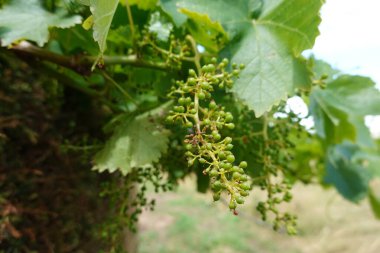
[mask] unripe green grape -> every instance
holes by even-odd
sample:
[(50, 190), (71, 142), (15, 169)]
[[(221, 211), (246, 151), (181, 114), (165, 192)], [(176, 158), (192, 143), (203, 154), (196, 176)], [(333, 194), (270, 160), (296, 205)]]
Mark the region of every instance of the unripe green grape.
[(245, 64), (240, 64), (239, 67), (242, 71), (245, 67)]
[(239, 192), (241, 196), (245, 197), (249, 195), (249, 192), (247, 191), (241, 191)]
[(200, 158), (199, 161), (202, 165), (203, 164), (207, 162), (204, 158)]
[(187, 97), (186, 100), (186, 104), (190, 104), (192, 101), (193, 100), (189, 97)]
[(221, 139), (221, 135), (220, 134), (217, 134), (213, 135), (214, 140), (218, 141), (219, 140)]
[(229, 61), (227, 58), (224, 58), (222, 61), (222, 62), (225, 66), (228, 65)]
[(221, 195), (220, 192), (216, 192), (218, 193), (213, 193), (213, 200), (216, 201), (220, 200)]
[(197, 111), (194, 109), (192, 109), (189, 111), (191, 114), (195, 114)]
[(188, 84), (193, 86), (194, 85), (196, 84), (196, 79), (194, 78), (189, 78), (188, 80)]
[(226, 122), (230, 122), (233, 121), (233, 115), (232, 114), (228, 112), (227, 114), (226, 112), (225, 120)]
[(192, 144), (186, 144), (185, 147), (187, 150), (191, 150), (193, 148)]
[(212, 169), (209, 173), (210, 177), (215, 177), (219, 175), (218, 171), (216, 169)]
[(239, 204), (244, 204), (244, 199), (242, 197), (238, 196), (235, 198), (235, 199), (238, 205)]
[(225, 88), (224, 87), (224, 83), (222, 82), (217, 86), (221, 89)]
[(240, 173), (236, 172), (234, 172), (232, 176), (233, 178), (233, 179), (237, 180), (240, 179), (241, 175)]
[(232, 88), (233, 81), (231, 80), (227, 80), (226, 82), (226, 86), (229, 88)]
[(174, 106), (173, 110), (174, 108), (174, 111), (181, 113), (183, 113), (185, 110), (186, 109), (182, 106)]
[(239, 172), (240, 170), (241, 169), (237, 166), (233, 166), (232, 169), (233, 172)]
[(239, 167), (244, 169), (245, 168), (246, 168), (248, 164), (247, 163), (246, 161), (242, 161), (239, 165)]
[(208, 150), (212, 150), (212, 144), (211, 143), (207, 143), (206, 146), (206, 147)]
[(187, 121), (185, 124), (186, 127), (189, 128), (193, 127), (193, 123), (191, 121)]
[(233, 200), (231, 200), (229, 204), (229, 208), (232, 210), (236, 209), (237, 205), (235, 201)]
[(223, 167), (222, 165), (223, 169), (227, 170), (231, 168), (232, 168), (232, 164), (230, 163), (223, 163)]
[(231, 130), (235, 128), (235, 124), (233, 123), (228, 123), (227, 122), (226, 127)]
[(234, 69), (236, 70), (232, 70), (234, 71), (232, 72), (234, 76), (238, 76), (240, 73), (241, 72), (237, 69)]
[(232, 138), (230, 137), (226, 137), (224, 140), (224, 141), (226, 144), (230, 144), (232, 142)]
[(208, 82), (202, 82), (201, 85), (202, 89), (208, 89), (210, 85), (209, 84)]
[(195, 77), (196, 76), (196, 72), (192, 69), (190, 69), (189, 72), (189, 76)]
[(174, 121), (174, 116), (168, 116), (166, 119), (167, 122), (169, 123), (173, 123)]
[(217, 59), (214, 57), (211, 58), (211, 63), (215, 64), (216, 62), (217, 64)]
[(221, 150), (218, 154), (219, 159), (224, 160), (226, 157), (225, 153), (222, 151)]
[(222, 187), (223, 189), (223, 187), (222, 183), (218, 180), (216, 180), (211, 186), (212, 189), (216, 190), (220, 190)]
[(216, 109), (217, 107), (216, 103), (214, 102), (216, 101), (211, 101), (209, 104), (209, 108), (212, 109)]
[(178, 103), (182, 105), (185, 105), (187, 103), (185, 98), (183, 97), (182, 97), (178, 99)]
[(226, 150), (232, 150), (233, 148), (233, 144), (230, 144), (226, 145)]
[(204, 119), (206, 120), (203, 120), (202, 124), (205, 125), (210, 125), (211, 121), (208, 119)]
[(215, 70), (215, 66), (212, 64), (208, 64), (210, 65), (207, 65), (209, 72), (214, 72)]
[(199, 99), (201, 100), (205, 99), (206, 96), (205, 93), (201, 92), (198, 94)]
[(244, 183), (243, 183), (239, 185), (241, 189), (246, 190), (250, 190), (251, 189), (251, 185), (247, 182), (246, 182)]
[(240, 181), (244, 181), (242, 182), (248, 181), (248, 176), (247, 175), (243, 175), (240, 177)]
[(228, 155), (227, 157), (227, 161), (230, 163), (232, 163), (236, 160), (235, 159), (234, 155)]
[(184, 92), (190, 92), (191, 91), (191, 87), (187, 86), (183, 86), (182, 89)]

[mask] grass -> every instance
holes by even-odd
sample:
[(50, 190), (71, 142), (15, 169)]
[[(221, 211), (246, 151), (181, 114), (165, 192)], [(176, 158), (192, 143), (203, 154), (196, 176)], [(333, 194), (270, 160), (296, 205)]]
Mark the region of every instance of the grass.
[(299, 216), (299, 235), (292, 237), (285, 234), (272, 231), (270, 224), (262, 223), (252, 207), (262, 194), (253, 192), (250, 203), (241, 208), (239, 216), (234, 216), (223, 203), (213, 203), (211, 194), (198, 194), (192, 180), (183, 183), (175, 193), (151, 194), (157, 201), (156, 211), (150, 212), (144, 212), (140, 220), (140, 242), (139, 253), (261, 253), (270, 253), (274, 252), (291, 253), (380, 253), (380, 222), (374, 218), (366, 202), (359, 205), (351, 204), (339, 197), (335, 190), (325, 191), (316, 186), (297, 186), (294, 190), (295, 199), (287, 208)]

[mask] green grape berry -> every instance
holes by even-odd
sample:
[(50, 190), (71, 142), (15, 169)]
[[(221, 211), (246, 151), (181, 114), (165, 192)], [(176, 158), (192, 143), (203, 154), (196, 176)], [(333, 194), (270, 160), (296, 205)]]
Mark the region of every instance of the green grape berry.
[(247, 164), (248, 165), (246, 161), (242, 161), (239, 165), (239, 167), (245, 169), (243, 168), (247, 168)]
[(226, 150), (232, 150), (233, 148), (233, 144), (227, 144), (226, 146)]
[(228, 155), (227, 158), (226, 158), (229, 163), (233, 163), (235, 160), (235, 159), (234, 155)]
[(201, 92), (197, 94), (199, 95), (198, 96), (200, 100), (204, 100), (206, 97), (205, 93)]
[(232, 210), (235, 210), (237, 206), (236, 202), (233, 200), (231, 200), (229, 204), (229, 208)]
[(228, 123), (227, 122), (226, 127), (231, 130), (235, 128), (235, 124), (233, 123)]
[(213, 193), (213, 200), (216, 201), (220, 200), (221, 195), (220, 192), (216, 192), (218, 193)]
[(183, 97), (182, 97), (178, 99), (178, 103), (181, 105), (183, 105), (187, 104), (187, 102), (185, 98)]
[(237, 204), (244, 204), (244, 198), (243, 198), (239, 196), (235, 198)]
[(230, 137), (226, 137), (224, 140), (224, 141), (226, 144), (230, 144), (232, 142), (232, 138)]
[(218, 171), (216, 169), (212, 169), (209, 173), (209, 174), (211, 177), (215, 177), (219, 175)]
[(195, 77), (196, 76), (196, 72), (192, 69), (190, 69), (189, 72), (189, 76)]
[(211, 101), (209, 104), (209, 108), (212, 109), (216, 109), (217, 107), (216, 103), (214, 102), (216, 101)]

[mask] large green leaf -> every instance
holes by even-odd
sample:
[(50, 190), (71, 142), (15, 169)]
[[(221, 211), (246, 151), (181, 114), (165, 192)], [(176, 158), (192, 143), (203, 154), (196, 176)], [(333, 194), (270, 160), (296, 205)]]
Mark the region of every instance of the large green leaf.
[(271, 109), (271, 107), (286, 99), (288, 95), (293, 93), (294, 88), (306, 85), (310, 83), (310, 79), (309, 72), (304, 62), (299, 59), (294, 57), (290, 51), (281, 40), (277, 38), (266, 28), (256, 24), (255, 29), (250, 29), (238, 46), (238, 49), (233, 53), (232, 61), (238, 63), (242, 63), (246, 65), (246, 69), (241, 73), (240, 78), (236, 81), (233, 92), (252, 109), (254, 110), (257, 117), (262, 115), (265, 112)]
[(325, 98), (333, 103), (335, 107), (350, 114), (362, 116), (369, 115), (380, 115), (380, 92), (375, 88), (375, 84), (370, 78), (359, 76), (342, 75), (335, 80), (327, 84), (327, 88), (324, 90), (324, 94)]
[(106, 0), (108, 1), (100, 0), (90, 0), (90, 9), (93, 16), (93, 30), (94, 30), (93, 34), (94, 40), (98, 42), (101, 54), (103, 54), (106, 49), (106, 41), (107, 37), (112, 21), (114, 15), (119, 2), (119, 0)]
[(371, 173), (364, 167), (361, 164), (354, 162), (352, 158), (356, 152), (360, 150), (358, 146), (347, 142), (339, 145), (333, 146), (329, 148), (327, 155), (326, 174), (324, 179), (326, 183), (333, 184), (342, 196), (351, 201), (356, 202), (362, 199), (367, 195), (368, 191), (368, 185), (371, 178)]
[(124, 175), (131, 171), (132, 168), (137, 167), (150, 166), (153, 162), (157, 162), (162, 153), (166, 151), (168, 144), (168, 132), (148, 114), (139, 116), (129, 122), (128, 121), (124, 122), (118, 126), (110, 140), (106, 144), (104, 148), (95, 156), (93, 169), (100, 172), (107, 171), (111, 173), (119, 170)]
[(311, 84), (310, 75), (305, 63), (298, 58), (302, 51), (312, 47), (319, 32), (318, 27), (320, 22), (319, 11), (322, 5), (323, 0), (283, 0), (261, 1), (257, 0), (245, 1), (241, 0), (233, 1), (224, 0), (214, 1), (190, 0), (186, 1), (162, 0), (163, 7), (173, 18), (177, 25), (184, 24), (184, 17), (175, 12), (184, 10), (206, 14), (214, 21), (218, 21), (227, 31), (232, 42), (225, 53), (232, 57), (233, 62), (246, 64), (246, 68), (241, 74), (241, 78), (237, 80), (233, 90), (239, 99), (245, 102), (249, 107), (255, 111), (256, 116), (260, 116), (274, 105), (285, 99), (293, 92), (294, 88)]
[(375, 87), (373, 82), (368, 78), (357, 76), (342, 75), (327, 84), (327, 89), (314, 88), (310, 97), (310, 110), (313, 116), (318, 135), (325, 139), (327, 143), (339, 143), (346, 139), (354, 141), (362, 146), (373, 147), (374, 144), (369, 131), (364, 122), (364, 116), (371, 114), (375, 115), (380, 114), (380, 93)]
[(39, 0), (30, 0), (26, 1), (20, 0), (14, 0), (0, 11), (0, 30), (1, 46), (7, 46), (14, 42), (25, 39), (36, 42), (39, 46), (43, 46), (49, 39), (49, 27), (67, 28), (75, 25), (81, 23), (81, 16), (67, 16), (67, 12), (62, 9), (58, 9), (55, 13), (51, 13), (45, 10), (41, 5)]
[(232, 56), (232, 62), (242, 63), (246, 65), (246, 69), (242, 72), (233, 89), (238, 98), (244, 101), (250, 108), (254, 110), (256, 115), (260, 116), (274, 105), (287, 98), (288, 95), (293, 93), (293, 89), (310, 84), (310, 74), (305, 63), (298, 58), (299, 54), (304, 50), (312, 47), (318, 34), (318, 25), (320, 21), (319, 15), (319, 11), (322, 4), (322, 0), (293, 0), (279, 1), (265, 1), (261, 15), (256, 20), (252, 20), (250, 26), (241, 42), (233, 48)]

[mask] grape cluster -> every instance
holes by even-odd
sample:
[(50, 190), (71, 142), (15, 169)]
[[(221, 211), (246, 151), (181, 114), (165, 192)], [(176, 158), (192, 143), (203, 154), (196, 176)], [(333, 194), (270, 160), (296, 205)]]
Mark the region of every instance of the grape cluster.
[(141, 51), (146, 51), (149, 55), (154, 56), (165, 62), (166, 66), (176, 69), (179, 69), (181, 66), (183, 61), (194, 61), (193, 57), (191, 57), (192, 49), (191, 40), (186, 37), (185, 41), (177, 38), (172, 34), (169, 36), (169, 40), (168, 47), (162, 47), (159, 42), (156, 38), (156, 34), (148, 32), (148, 28), (142, 30), (141, 39), (138, 43), (139, 49)]
[(235, 211), (238, 204), (243, 204), (245, 196), (248, 196), (251, 185), (249, 177), (246, 175), (244, 170), (247, 166), (247, 162), (243, 161), (236, 165), (235, 161), (235, 157), (232, 152), (233, 146), (231, 137), (222, 137), (222, 133), (223, 129), (234, 129), (233, 116), (230, 112), (226, 112), (224, 107), (217, 104), (212, 98), (212, 92), (217, 88), (231, 88), (233, 84), (233, 78), (238, 77), (240, 70), (244, 68), (244, 65), (238, 66), (234, 63), (232, 72), (225, 71), (229, 61), (225, 58), (218, 64), (216, 59), (212, 58), (210, 63), (198, 69), (198, 75), (195, 70), (190, 69), (188, 77), (186, 81), (177, 81), (175, 86), (173, 86), (169, 95), (177, 100), (177, 105), (175, 105), (166, 120), (172, 123), (176, 122), (191, 130), (190, 134), (186, 135), (184, 142), (186, 150), (185, 154), (190, 167), (196, 162), (202, 165), (204, 169), (203, 172), (211, 177), (211, 188), (213, 192), (213, 197), (215, 201), (220, 199), (221, 193), (226, 192), (230, 195), (229, 208)]
[(253, 177), (253, 185), (257, 186), (262, 190), (266, 191), (267, 197), (264, 201), (260, 201), (256, 208), (263, 220), (267, 220), (269, 217), (273, 218), (273, 229), (277, 230), (281, 228), (285, 228), (289, 234), (296, 234), (296, 216), (286, 212), (281, 212), (278, 207), (282, 203), (292, 201), (292, 195), (291, 190), (297, 177), (296, 172), (292, 165), (295, 144), (291, 140), (291, 136), (296, 137), (306, 131), (299, 123), (301, 119), (291, 112), (286, 112), (280, 108), (276, 111), (282, 111), (283, 118), (279, 118), (272, 115), (265, 115), (260, 118), (255, 118), (254, 114), (248, 109), (243, 110), (240, 114), (239, 119), (239, 123), (244, 129), (242, 130), (243, 136), (241, 139), (242, 145), (248, 147), (249, 151), (245, 155), (250, 157), (249, 161), (257, 167)]

